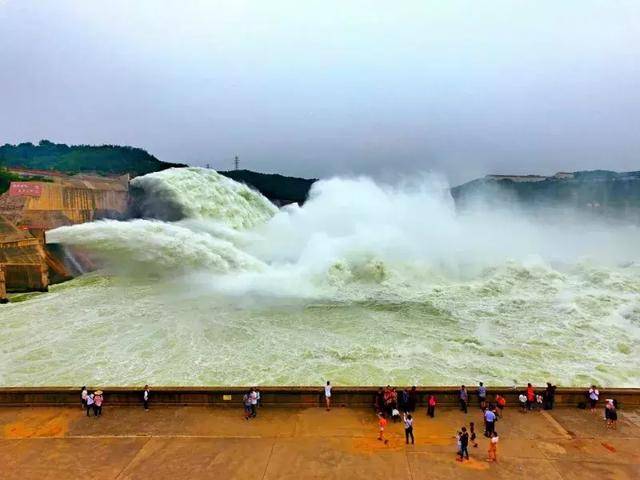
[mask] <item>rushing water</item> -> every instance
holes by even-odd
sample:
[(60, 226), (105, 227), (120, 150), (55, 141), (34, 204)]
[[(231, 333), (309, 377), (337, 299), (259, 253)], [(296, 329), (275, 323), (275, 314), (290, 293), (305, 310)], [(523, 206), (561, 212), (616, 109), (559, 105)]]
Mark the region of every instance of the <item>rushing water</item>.
[(103, 221), (50, 231), (49, 240), (84, 247), (103, 259), (105, 269), (52, 288), (50, 293), (0, 308), (0, 385), (67, 384), (319, 384), (327, 378), (338, 384), (447, 384), (485, 382), (504, 384), (552, 380), (563, 385), (583, 385), (592, 381), (602, 385), (637, 386), (640, 382), (640, 270), (637, 226), (591, 224), (570, 216), (531, 220), (520, 214), (479, 209), (458, 215), (444, 186), (430, 177), (395, 187), (381, 186), (368, 179), (334, 179), (317, 183), (304, 207), (285, 207), (279, 211), (260, 195), (212, 171), (192, 168), (155, 173), (135, 180), (151, 210), (179, 212), (183, 220), (168, 222), (155, 220)]

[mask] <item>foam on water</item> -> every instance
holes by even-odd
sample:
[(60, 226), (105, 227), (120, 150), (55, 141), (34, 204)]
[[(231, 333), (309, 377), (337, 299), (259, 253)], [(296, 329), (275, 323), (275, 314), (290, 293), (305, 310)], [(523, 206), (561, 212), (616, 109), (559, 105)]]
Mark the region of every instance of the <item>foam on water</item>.
[[(483, 380), (499, 383), (554, 380), (566, 385), (594, 382), (606, 385), (634, 386), (640, 382), (640, 270), (637, 227), (593, 224), (570, 216), (553, 216), (554, 221), (530, 220), (516, 213), (481, 210), (458, 215), (444, 184), (431, 176), (397, 186), (382, 186), (366, 178), (328, 180), (316, 183), (305, 207), (289, 206), (277, 211), (262, 196), (211, 171), (191, 168), (158, 173), (136, 179), (152, 196), (172, 199), (190, 217), (174, 223), (146, 220), (98, 222), (50, 231), (48, 239), (89, 249), (106, 260), (105, 270), (53, 288), (50, 294), (1, 308), (6, 347), (0, 352), (0, 384), (152, 383), (157, 384), (316, 384), (328, 377), (340, 384), (433, 383), (448, 384)], [(87, 369), (84, 352), (94, 352), (92, 368)]]

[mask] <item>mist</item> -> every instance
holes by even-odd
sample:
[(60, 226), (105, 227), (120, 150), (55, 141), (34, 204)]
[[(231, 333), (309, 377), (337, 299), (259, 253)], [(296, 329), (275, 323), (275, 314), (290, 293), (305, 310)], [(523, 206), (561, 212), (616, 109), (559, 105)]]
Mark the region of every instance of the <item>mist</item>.
[(521, 208), (488, 206), (482, 199), (458, 212), (443, 176), (424, 173), (391, 185), (365, 177), (336, 177), (314, 183), (307, 202), (300, 208), (296, 203), (277, 210), (259, 193), (205, 168), (171, 169), (135, 179), (143, 204), (172, 205), (173, 210), (190, 213), (179, 221), (167, 222), (151, 218), (124, 222), (108, 220), (56, 229), (48, 233), (48, 240), (87, 249), (105, 260), (105, 268), (119, 274), (171, 277), (177, 274), (186, 275), (185, 283), (209, 291), (238, 297), (250, 293), (264, 297), (353, 298), (414, 295), (440, 282), (453, 283), (481, 278), (490, 271), (511, 266), (561, 274), (579, 265), (597, 265), (603, 268), (629, 267), (639, 261), (636, 245), (640, 232), (637, 225), (603, 223), (572, 210), (547, 208), (533, 215)]

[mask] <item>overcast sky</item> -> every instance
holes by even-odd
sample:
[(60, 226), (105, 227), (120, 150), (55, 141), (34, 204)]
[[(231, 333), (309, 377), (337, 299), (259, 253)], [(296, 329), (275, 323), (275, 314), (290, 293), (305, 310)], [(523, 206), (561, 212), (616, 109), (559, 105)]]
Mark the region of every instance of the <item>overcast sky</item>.
[(455, 183), (488, 173), (552, 173), (562, 170), (603, 168), (621, 170), (640, 169), (640, 1), (590, 0), (517, 1), (479, 0), (318, 1), (304, 0), (207, 1), (115, 0), (0, 0), (0, 144), (47, 139), (65, 143), (124, 144), (142, 147), (163, 160), (228, 169), (237, 153), (243, 168), (318, 178), (343, 173), (383, 175), (431, 170), (443, 172)]

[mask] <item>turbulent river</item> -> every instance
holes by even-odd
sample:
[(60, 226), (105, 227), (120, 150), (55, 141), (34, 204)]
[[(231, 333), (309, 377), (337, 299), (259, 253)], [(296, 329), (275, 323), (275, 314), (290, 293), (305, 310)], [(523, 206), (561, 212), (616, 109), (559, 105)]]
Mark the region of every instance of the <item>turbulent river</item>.
[(210, 170), (192, 168), (167, 170), (134, 179), (133, 187), (143, 190), (149, 212), (176, 212), (181, 219), (173, 222), (158, 220), (102, 221), (49, 231), (48, 241), (79, 247), (100, 259), (105, 268), (51, 288), (50, 293), (0, 307), (0, 385), (175, 385), (320, 384), (327, 379), (338, 385), (373, 384), (473, 384), (480, 380), (493, 384), (554, 381), (561, 385), (640, 385), (640, 234), (637, 226), (599, 224), (569, 215), (530, 216), (478, 206), (464, 213), (457, 213), (445, 185), (430, 176), (388, 187), (365, 178), (325, 180), (315, 184), (305, 205), (276, 208), (258, 193)]

